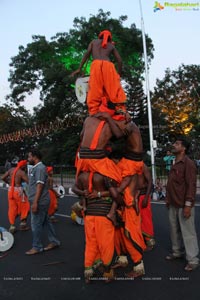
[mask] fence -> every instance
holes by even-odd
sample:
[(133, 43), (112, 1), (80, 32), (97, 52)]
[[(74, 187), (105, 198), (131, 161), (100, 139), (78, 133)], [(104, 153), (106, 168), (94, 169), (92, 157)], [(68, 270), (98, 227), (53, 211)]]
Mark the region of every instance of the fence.
[[(74, 184), (75, 180), (75, 178), (76, 170), (74, 166), (66, 165), (54, 165), (53, 168), (54, 176), (53, 174), (54, 180), (54, 184), (58, 185), (62, 185), (66, 188), (70, 187)], [(156, 170), (156, 178), (161, 180), (160, 181), (160, 182), (164, 188), (166, 187), (168, 175), (164, 164), (156, 164), (155, 168)], [(197, 183), (197, 193), (200, 194), (200, 166), (196, 169), (198, 170)], [(0, 166), (0, 177), (5, 171), (4, 166)], [(151, 166), (148, 167), (151, 169)]]

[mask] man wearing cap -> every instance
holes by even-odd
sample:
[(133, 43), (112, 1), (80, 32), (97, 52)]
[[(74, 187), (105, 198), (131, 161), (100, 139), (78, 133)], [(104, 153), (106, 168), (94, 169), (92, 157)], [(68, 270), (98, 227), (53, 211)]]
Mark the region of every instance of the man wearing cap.
[[(89, 88), (87, 98), (87, 104), (90, 115), (96, 114), (99, 110), (100, 105), (103, 97), (110, 101), (115, 105), (120, 105), (125, 111), (124, 104), (126, 100), (126, 96), (120, 82), (120, 78), (122, 70), (122, 60), (119, 54), (112, 41), (112, 36), (110, 31), (104, 30), (99, 34), (99, 38), (94, 40), (90, 43), (86, 52), (83, 57), (79, 67), (76, 71), (72, 73), (72, 76), (79, 73), (85, 63), (89, 58), (92, 55), (93, 60), (90, 71)], [(118, 65), (118, 73), (116, 70), (114, 64), (110, 61), (110, 57), (113, 53)]]
[(22, 160), (17, 163), (17, 161), (15, 161), (15, 166), (10, 169), (2, 176), (2, 180), (6, 182), (7, 183), (9, 183), (9, 177), (10, 179), (10, 185), (8, 191), (8, 216), (10, 224), (10, 229), (8, 230), (12, 233), (16, 232), (15, 221), (16, 217), (20, 214), (20, 230), (28, 230), (29, 228), (26, 222), (28, 214), (30, 209), (30, 205), (28, 199), (24, 190), (22, 186), (24, 182), (25, 183), (28, 183), (28, 178), (26, 174), (24, 169), (25, 169), (27, 164), (27, 160)]

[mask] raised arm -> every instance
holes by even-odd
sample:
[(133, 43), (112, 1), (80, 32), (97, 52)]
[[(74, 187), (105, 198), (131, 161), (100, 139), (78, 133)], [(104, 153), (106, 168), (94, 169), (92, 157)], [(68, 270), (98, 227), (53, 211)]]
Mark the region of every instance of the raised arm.
[(121, 78), (122, 70), (122, 61), (121, 57), (116, 48), (114, 48), (113, 51), (114, 56), (117, 62), (118, 67), (117, 70), (118, 68), (118, 73)]
[(113, 135), (117, 137), (117, 138), (121, 138), (123, 136), (123, 132), (122, 131), (118, 126), (116, 123), (108, 113), (104, 112), (100, 112), (96, 114), (93, 116), (102, 120), (105, 120), (109, 125)]
[(89, 45), (87, 50), (84, 54), (80, 64), (79, 68), (70, 75), (73, 76), (80, 73), (82, 69), (82, 68), (85, 63), (89, 58), (92, 52), (92, 46), (93, 42), (92, 41)]

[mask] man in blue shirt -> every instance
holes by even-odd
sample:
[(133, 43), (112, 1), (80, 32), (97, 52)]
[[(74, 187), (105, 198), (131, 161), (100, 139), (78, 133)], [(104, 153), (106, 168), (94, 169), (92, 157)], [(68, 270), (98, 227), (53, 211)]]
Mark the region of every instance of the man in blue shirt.
[[(29, 176), (28, 197), (31, 205), (31, 224), (32, 234), (33, 238), (32, 249), (26, 252), (27, 255), (33, 255), (42, 252), (43, 250), (47, 251), (55, 248), (59, 246), (61, 242), (57, 238), (55, 232), (54, 226), (50, 221), (48, 215), (48, 211), (50, 200), (48, 189), (48, 181), (47, 183), (48, 176), (46, 171), (46, 167), (41, 161), (42, 157), (41, 153), (36, 149), (34, 149), (29, 152), (28, 156), (28, 160), (29, 164), (33, 165), (30, 171)], [(47, 247), (43, 248), (42, 241), (42, 232), (45, 225), (47, 228), (48, 238), (50, 242)]]

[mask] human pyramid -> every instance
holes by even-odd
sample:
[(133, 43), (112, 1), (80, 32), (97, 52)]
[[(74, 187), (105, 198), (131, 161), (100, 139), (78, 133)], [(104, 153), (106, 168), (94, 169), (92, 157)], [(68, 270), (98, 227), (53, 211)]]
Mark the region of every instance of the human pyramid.
[[(115, 277), (114, 270), (118, 267), (128, 266), (127, 253), (134, 263), (133, 270), (125, 275), (132, 278), (145, 274), (143, 259), (143, 253), (147, 246), (153, 246), (155, 242), (153, 238), (153, 225), (150, 213), (144, 230), (141, 226), (140, 199), (142, 195), (138, 178), (144, 175), (143, 148), (142, 139), (139, 129), (126, 111), (126, 96), (120, 83), (120, 79), (122, 63), (121, 58), (112, 41), (112, 35), (107, 29), (99, 33), (99, 38), (90, 43), (78, 70), (72, 73), (72, 75), (78, 74), (86, 61), (92, 55), (93, 61), (91, 65), (87, 103), (89, 115), (85, 120), (81, 134), (81, 141), (76, 158), (76, 182), (73, 188), (74, 192), (81, 197), (80, 201), (74, 205), (73, 209), (78, 214), (83, 213), (85, 230), (85, 247), (84, 270), (85, 281), (89, 283), (95, 274), (97, 267), (102, 273), (102, 277), (107, 281), (113, 280)], [(118, 64), (118, 73), (109, 58), (110, 54), (114, 54)], [(112, 265), (114, 249), (118, 256), (114, 265)]]

